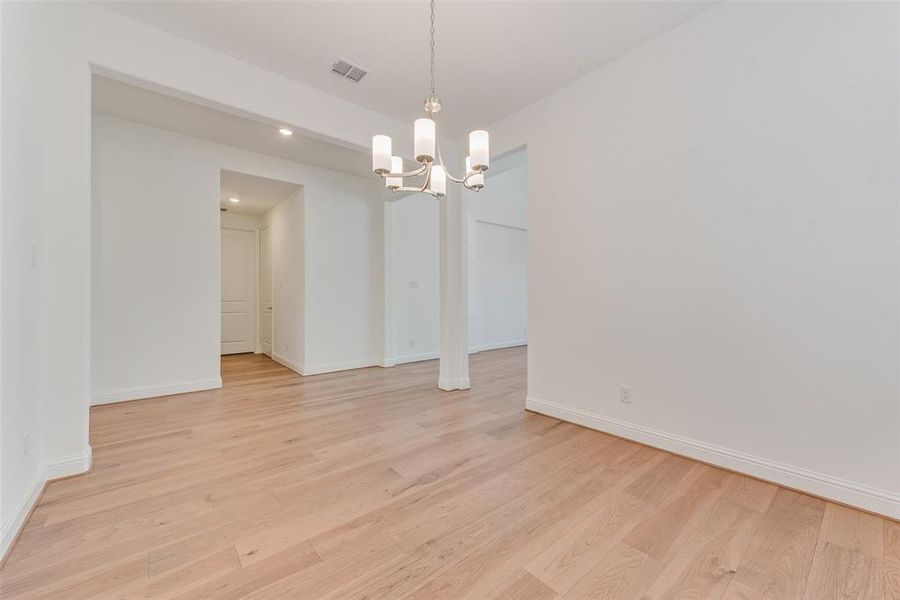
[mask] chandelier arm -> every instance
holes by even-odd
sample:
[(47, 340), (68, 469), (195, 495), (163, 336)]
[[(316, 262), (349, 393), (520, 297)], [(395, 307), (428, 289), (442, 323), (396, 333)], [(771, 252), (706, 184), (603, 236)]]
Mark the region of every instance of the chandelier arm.
[(431, 171), (432, 163), (428, 162), (425, 166), (426, 168), (425, 175), (425, 179), (423, 183), (422, 187), (419, 191), (431, 193), (428, 189), (430, 185), (431, 181)]
[(461, 184), (465, 183), (463, 182), (469, 177), (459, 178), (454, 177), (444, 166), (445, 173), (449, 179), (456, 183)]
[(436, 152), (439, 165), (443, 168), (445, 173), (449, 179), (457, 183), (463, 183), (463, 179), (457, 178), (452, 175), (447, 168), (444, 163), (439, 143), (436, 142)]
[(468, 174), (461, 178), (454, 177), (444, 164), (439, 144), (436, 144), (436, 152), (439, 164), (442, 166), (447, 177), (453, 182), (464, 185), (468, 189), (474, 191), (480, 191), (480, 188), (471, 187), (467, 182), (472, 177), (481, 173), (475, 172)]
[(398, 188), (392, 188), (391, 192), (402, 192), (421, 193), (425, 193), (430, 195), (434, 197), (438, 197), (438, 195), (430, 190), (424, 190), (417, 187), (400, 187)]
[(412, 177), (419, 176), (423, 174), (427, 167), (424, 165), (419, 168), (413, 171), (406, 172), (400, 173), (377, 173), (375, 174), (382, 178), (397, 177)]

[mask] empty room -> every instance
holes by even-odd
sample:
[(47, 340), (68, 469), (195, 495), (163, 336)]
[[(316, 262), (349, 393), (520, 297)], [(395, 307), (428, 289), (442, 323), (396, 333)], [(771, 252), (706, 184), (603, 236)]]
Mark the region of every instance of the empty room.
[(457, 0), (350, 1), (184, 0), (0, 2), (0, 599), (191, 599), (900, 600), (900, 2)]

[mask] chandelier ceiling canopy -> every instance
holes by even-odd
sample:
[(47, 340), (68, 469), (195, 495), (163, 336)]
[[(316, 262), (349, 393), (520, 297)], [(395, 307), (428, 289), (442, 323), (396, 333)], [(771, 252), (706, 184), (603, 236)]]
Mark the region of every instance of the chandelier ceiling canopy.
[[(437, 138), (435, 117), (440, 112), (442, 107), (435, 90), (435, 1), (430, 0), (430, 93), (424, 104), (424, 109), (428, 117), (417, 119), (414, 123), (414, 152), (418, 167), (405, 173), (402, 157), (392, 155), (392, 139), (385, 135), (375, 135), (372, 139), (372, 167), (375, 174), (385, 180), (386, 187), (395, 192), (401, 191), (422, 192), (437, 197), (445, 196), (448, 179), (476, 192), (484, 188), (484, 173), (489, 167), (489, 133), (483, 130), (476, 130), (469, 133), (469, 153), (465, 162), (465, 175), (460, 178), (454, 177), (445, 167)], [(421, 186), (404, 186), (404, 178), (423, 177)]]

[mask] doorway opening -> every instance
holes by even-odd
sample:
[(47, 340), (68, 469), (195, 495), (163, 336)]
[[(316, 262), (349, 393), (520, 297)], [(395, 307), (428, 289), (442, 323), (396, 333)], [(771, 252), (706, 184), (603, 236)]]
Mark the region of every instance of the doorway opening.
[(302, 287), (299, 282), (302, 272), (302, 246), (298, 243), (296, 232), (302, 230), (297, 221), (300, 214), (302, 188), (298, 184), (222, 169), (220, 186), (220, 224), (221, 314), (220, 355), (256, 353), (276, 358), (276, 349), (280, 349), (282, 358), (302, 363), (302, 341), (295, 340), (291, 334), (303, 313), (297, 314), (297, 307), (302, 305), (302, 298), (295, 297)]
[[(479, 194), (470, 196), (468, 208), (469, 314), (469, 350), (471, 355), (486, 351), (504, 350), (501, 364), (510, 363), (508, 368), (525, 367), (525, 348), (528, 342), (527, 291), (527, 240), (528, 232), (527, 209), (527, 157), (525, 147), (493, 160), (486, 177), (485, 188)], [(497, 363), (473, 360), (471, 366), (473, 387), (480, 376), (489, 377), (490, 368), (496, 368)], [(493, 365), (481, 374), (478, 365), (482, 363)]]

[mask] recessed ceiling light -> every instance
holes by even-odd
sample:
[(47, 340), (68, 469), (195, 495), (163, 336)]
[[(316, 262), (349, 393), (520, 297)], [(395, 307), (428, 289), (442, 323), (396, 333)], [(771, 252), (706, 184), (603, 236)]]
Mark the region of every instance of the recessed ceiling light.
[(230, 202), (235, 203), (239, 203), (240, 201), (240, 199), (235, 197), (233, 197), (229, 199)]
[(284, 136), (289, 136), (293, 135), (293, 131), (287, 128), (279, 128), (279, 133)]

